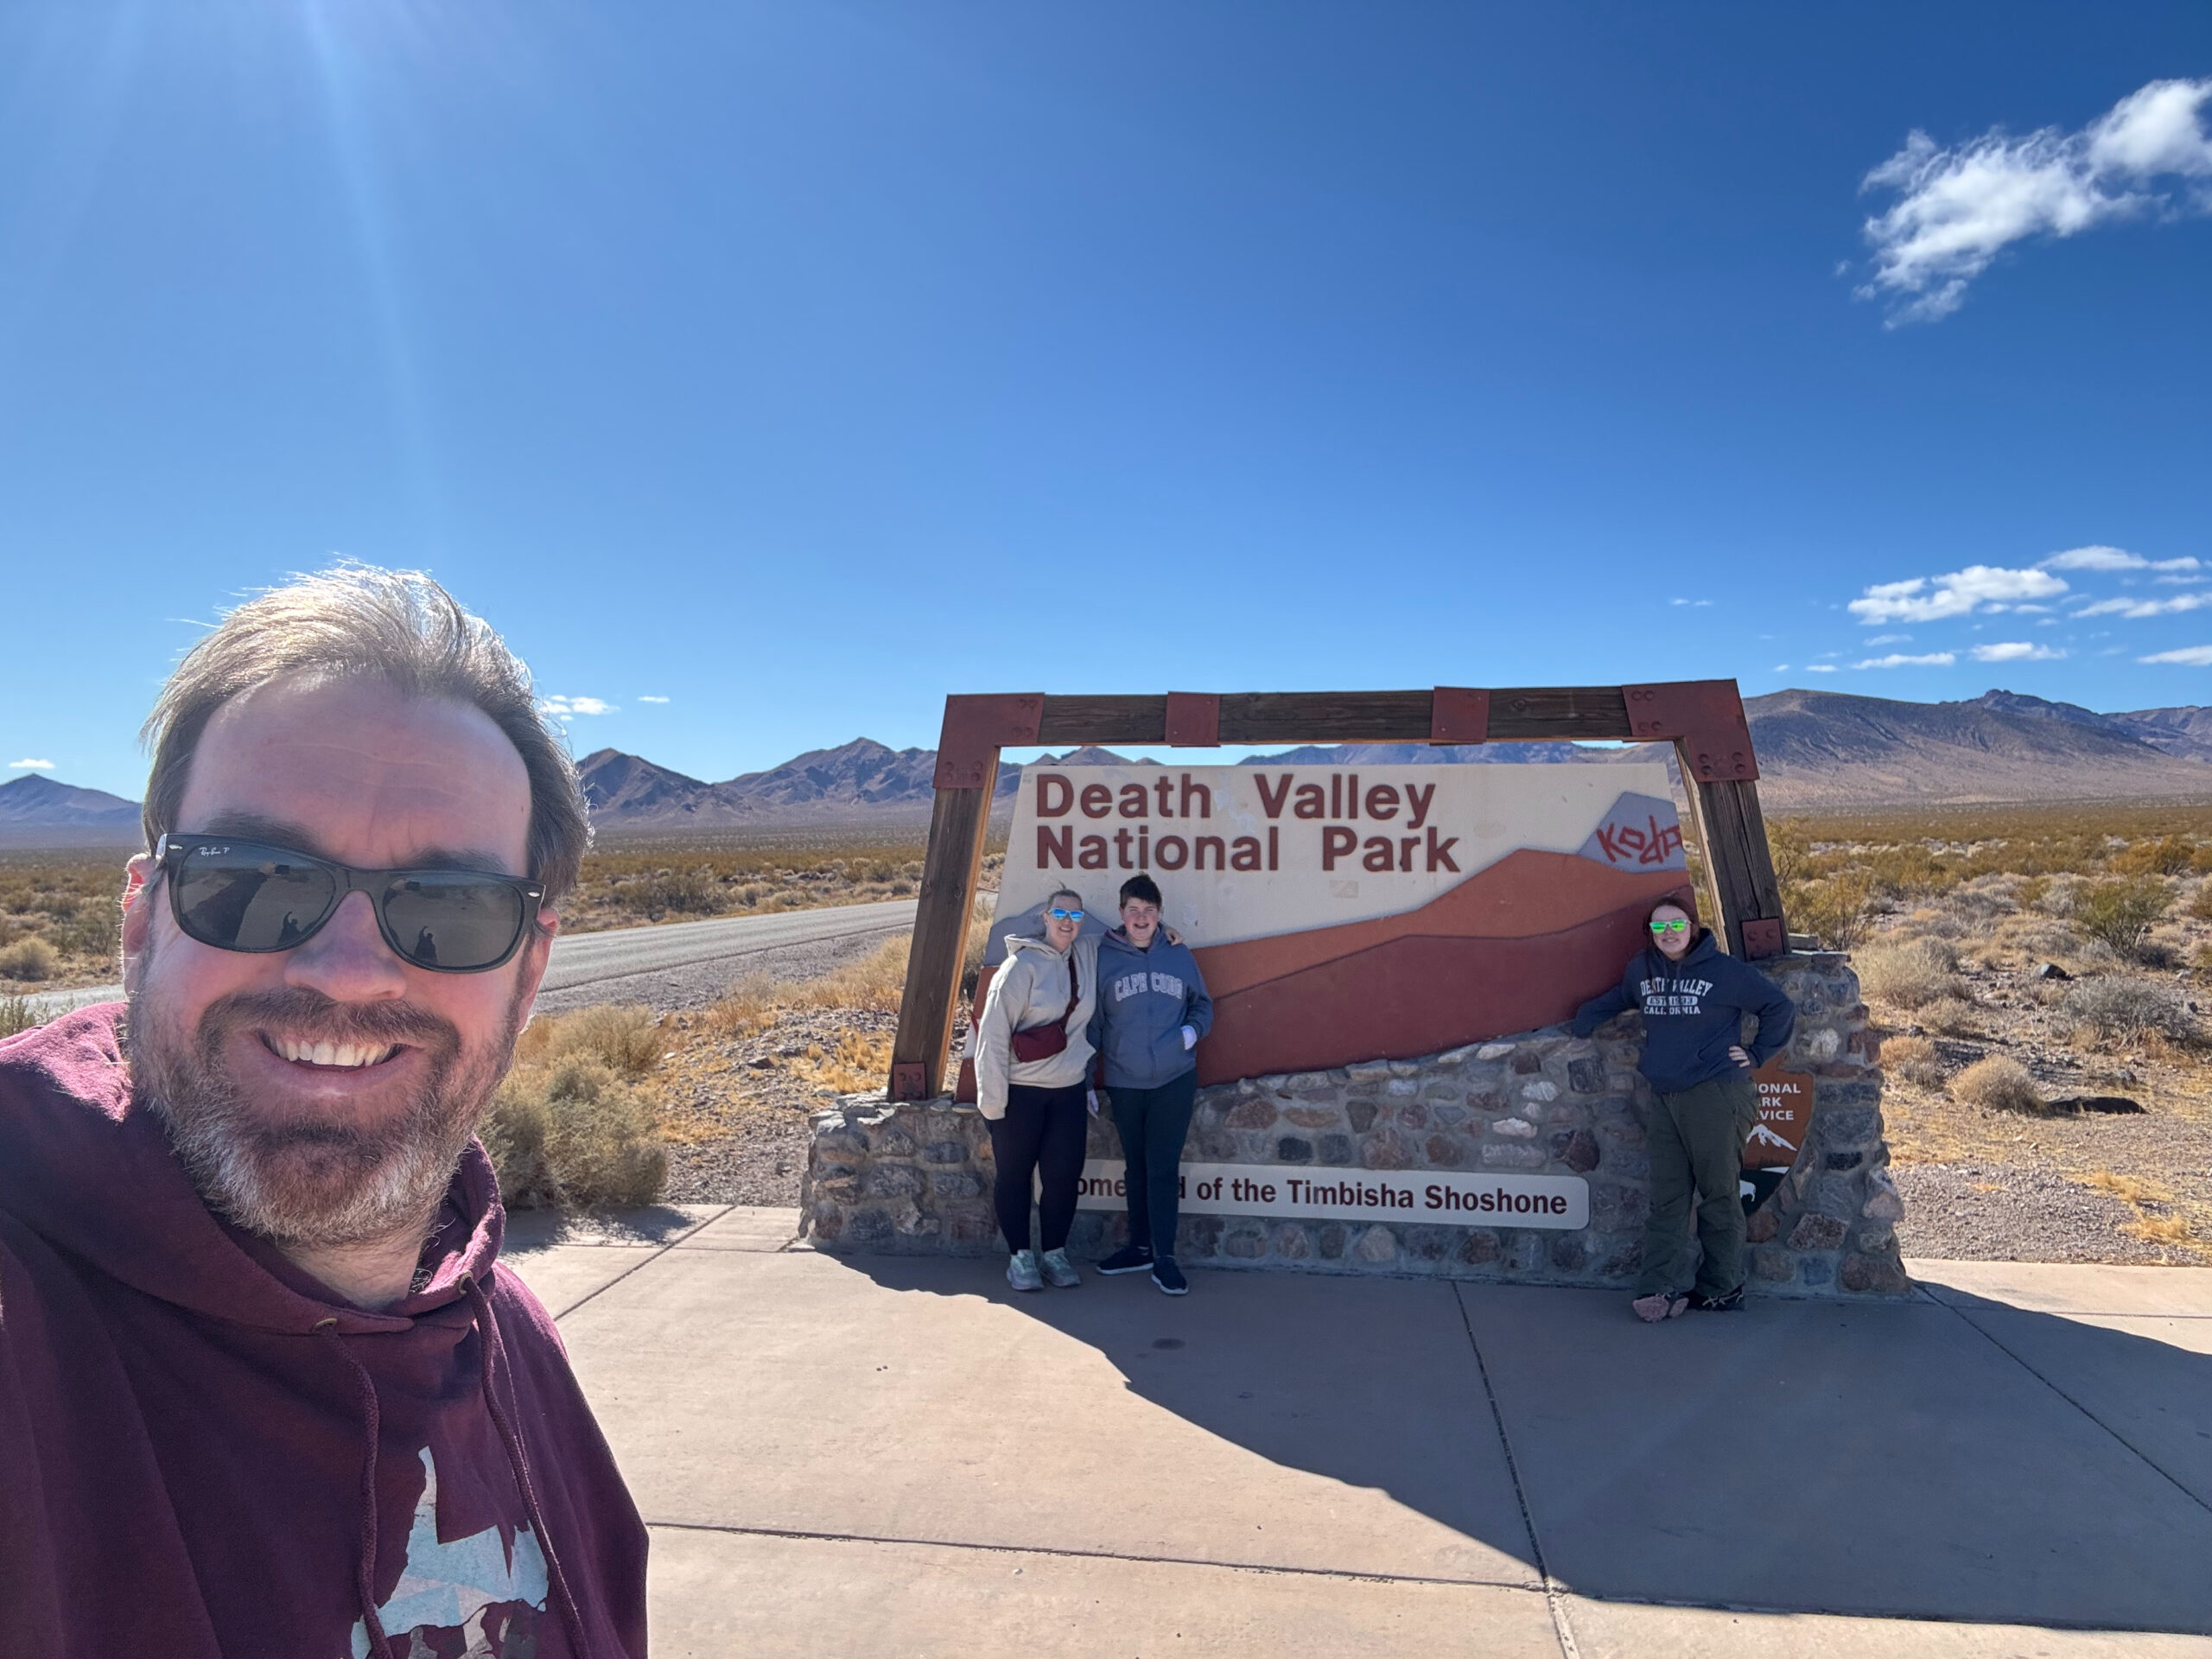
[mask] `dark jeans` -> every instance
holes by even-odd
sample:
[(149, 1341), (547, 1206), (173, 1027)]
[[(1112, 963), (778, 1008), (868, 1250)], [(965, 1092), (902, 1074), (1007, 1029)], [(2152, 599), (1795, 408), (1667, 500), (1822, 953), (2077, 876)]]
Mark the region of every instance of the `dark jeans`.
[(1195, 1070), (1154, 1089), (1109, 1088), (1112, 1110), (1123, 1149), (1130, 1243), (1149, 1245), (1156, 1256), (1173, 1257), (1179, 1210), (1179, 1163), (1193, 1109), (1197, 1084)]
[(995, 1166), (995, 1205), (1001, 1230), (1010, 1252), (1030, 1249), (1033, 1172), (1042, 1188), (1037, 1200), (1043, 1250), (1065, 1248), (1072, 1224), (1087, 1141), (1085, 1086), (1079, 1083), (1060, 1090), (1011, 1084), (1004, 1117), (987, 1121)]

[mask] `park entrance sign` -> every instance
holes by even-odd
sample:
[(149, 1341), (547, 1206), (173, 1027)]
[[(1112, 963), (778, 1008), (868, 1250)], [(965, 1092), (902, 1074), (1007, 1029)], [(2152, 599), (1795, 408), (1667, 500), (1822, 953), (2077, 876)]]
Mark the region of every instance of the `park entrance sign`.
[[(1607, 687), (1144, 696), (960, 696), (948, 699), (930, 842), (887, 1090), (849, 1096), (812, 1116), (800, 1226), (819, 1249), (982, 1255), (1003, 1249), (989, 1194), (995, 1175), (988, 1128), (947, 1076), (947, 1056), (1001, 749), (1482, 744), (1503, 740), (1671, 744), (1681, 798), (1655, 747), (1568, 764), (1351, 765), (1344, 749), (1236, 766), (1032, 764), (1021, 776), (988, 952), (995, 960), (1061, 884), (1083, 893), (1090, 926), (1110, 925), (1120, 883), (1143, 869), (1162, 887), (1168, 920), (1194, 948), (1216, 1003), (1186, 1145), (1176, 1255), (1197, 1265), (1621, 1286), (1635, 1278), (1649, 1203), (1649, 1096), (1632, 1020), (1575, 1039), (1558, 1023), (1624, 972), (1655, 899), (1688, 899), (1731, 955), (1758, 962), (1798, 1009), (1791, 1041), (1761, 1075), (1761, 1124), (1745, 1159), (1751, 1274), (1763, 1287), (1800, 1294), (1901, 1294), (1909, 1289), (1894, 1230), (1903, 1203), (1888, 1174), (1875, 1044), (1855, 976), (1841, 955), (1791, 949), (1757, 798), (1758, 769), (1736, 685), (1724, 681)], [(1122, 1145), (1104, 1116), (1090, 1120), (1071, 1255), (1098, 1258), (1128, 1238)]]
[(1129, 873), (1147, 871), (1162, 887), (1166, 918), (1193, 948), (1216, 1006), (1214, 1033), (1198, 1051), (1200, 1083), (1336, 1066), (1382, 1056), (1412, 1056), (1556, 1023), (1620, 978), (1653, 905), (1669, 898), (1692, 906), (1682, 835), (1664, 767), (1649, 764), (1027, 767), (1021, 781), (985, 971), (1003, 961), (1007, 934), (1042, 934), (1042, 912), (1057, 887), (1082, 892), (1096, 927), (1112, 925), (1116, 892)]
[[(1027, 693), (948, 697), (934, 779), (937, 793), (887, 1094), (894, 1101), (932, 1098), (943, 1091), (963, 958), (1002, 747), (1122, 745), (1205, 748), (1406, 741), (1460, 746), (1503, 741), (1671, 743), (1688, 798), (1688, 837), (1703, 849), (1704, 914), (1730, 953), (1758, 960), (1788, 950), (1782, 906), (1757, 796), (1758, 769), (1738, 689), (1732, 680), (1595, 687), (1090, 696)], [(1356, 799), (1344, 766), (1335, 800), (1318, 807), (1299, 788), (1326, 777), (1297, 779), (1271, 820), (1257, 794), (1260, 773), (1278, 783), (1282, 768), (1255, 767), (1249, 791), (1231, 791), (1221, 810), (1255, 813), (1248, 829), (1222, 836), (1223, 875), (1283, 874), (1299, 830), (1317, 863), (1333, 847), (1332, 867), (1316, 874), (1362, 887), (1383, 880), (1397, 894), (1408, 878), (1451, 877), (1444, 860), (1465, 864), (1441, 825), (1433, 848), (1427, 820), (1413, 830), (1414, 804), (1399, 785), (1389, 818), (1370, 814), (1375, 780), (1363, 768)], [(1124, 830), (1133, 864), (1141, 845), (1156, 874), (1171, 874), (1153, 849), (1163, 831), (1193, 877), (1199, 875), (1199, 827), (1182, 819), (1179, 767), (1118, 782), (1105, 818), (1090, 818), (1083, 800), (1080, 769), (1065, 769), (1070, 797), (1048, 820), (1024, 791), (1031, 839), (1040, 827), (1063, 830), (1076, 870), (1089, 853), (1099, 887), (1118, 887)], [(1139, 780), (1150, 802), (1166, 800), (1174, 818), (1123, 819), (1126, 785)], [(1618, 848), (1657, 830), (1608, 819), (1605, 836)], [(1580, 842), (1532, 842), (1530, 849), (1578, 856)], [(1471, 852), (1487, 832), (1477, 829), (1460, 837)], [(1354, 918), (1380, 926), (1395, 911)], [(1266, 869), (1271, 826), (1277, 870)], [(1605, 768), (1559, 767), (1574, 777)], [(1387, 842), (1394, 868), (1379, 868)], [(1095, 834), (1106, 849), (1083, 844)]]

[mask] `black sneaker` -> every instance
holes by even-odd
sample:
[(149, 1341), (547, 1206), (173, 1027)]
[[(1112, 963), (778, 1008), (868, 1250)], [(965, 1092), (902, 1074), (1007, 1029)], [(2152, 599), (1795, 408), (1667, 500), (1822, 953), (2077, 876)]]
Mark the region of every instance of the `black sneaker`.
[(1135, 1246), (1126, 1246), (1096, 1264), (1096, 1271), (1103, 1275), (1119, 1275), (1147, 1270), (1153, 1266), (1153, 1253), (1148, 1249)]
[(1173, 1257), (1160, 1257), (1153, 1263), (1152, 1274), (1154, 1282), (1163, 1293), (1173, 1296), (1185, 1295), (1189, 1289), (1187, 1280)]
[(1709, 1296), (1700, 1292), (1693, 1291), (1688, 1297), (1689, 1306), (1694, 1311), (1724, 1313), (1741, 1310), (1744, 1305), (1744, 1288), (1741, 1285), (1719, 1296)]

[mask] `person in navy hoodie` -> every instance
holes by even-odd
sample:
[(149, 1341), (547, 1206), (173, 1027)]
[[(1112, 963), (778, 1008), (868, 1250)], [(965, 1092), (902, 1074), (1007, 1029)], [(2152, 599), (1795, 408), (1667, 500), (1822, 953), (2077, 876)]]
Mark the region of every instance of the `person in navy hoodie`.
[[(1742, 1306), (1746, 1218), (1739, 1199), (1740, 1157), (1758, 1112), (1754, 1071), (1788, 1043), (1795, 1025), (1796, 1006), (1769, 978), (1748, 964), (1721, 952), (1712, 932), (1696, 925), (1681, 906), (1666, 901), (1649, 916), (1651, 942), (1630, 962), (1619, 986), (1582, 1006), (1572, 1025), (1576, 1037), (1589, 1037), (1601, 1022), (1633, 1007), (1643, 1014), (1646, 1038), (1638, 1067), (1655, 1093), (1646, 1122), (1650, 1164), (1650, 1204), (1634, 1311), (1647, 1322), (1661, 1322), (1689, 1310), (1733, 1311)], [(1699, 1197), (1695, 1224), (1703, 1255), (1691, 1290), (1682, 1292), (1688, 1255), (1688, 1212), (1694, 1187)], [(1745, 1014), (1757, 1016), (1758, 1030), (1747, 1048), (1741, 1039)]]
[(1187, 1294), (1188, 1282), (1174, 1259), (1180, 1159), (1196, 1097), (1196, 1046), (1211, 1030), (1213, 1007), (1193, 954), (1160, 925), (1161, 891), (1150, 876), (1139, 873), (1120, 889), (1121, 925), (1101, 940), (1097, 962), (1098, 1001), (1089, 1027), (1090, 1042), (1101, 1056), (1104, 1083), (1123, 1149), (1130, 1243), (1098, 1265), (1103, 1275), (1149, 1270), (1157, 1287), (1170, 1296)]

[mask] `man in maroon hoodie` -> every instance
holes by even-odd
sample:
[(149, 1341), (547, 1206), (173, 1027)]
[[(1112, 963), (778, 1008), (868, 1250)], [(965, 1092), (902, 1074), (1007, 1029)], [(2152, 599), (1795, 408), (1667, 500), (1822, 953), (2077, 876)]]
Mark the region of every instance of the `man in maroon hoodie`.
[(125, 1003), (89, 1007), (0, 1043), (0, 1655), (55, 1659), (642, 1658), (646, 1535), (543, 1306), (497, 1259), (505, 1217), (476, 1128), (524, 1024), (589, 833), (572, 766), (535, 709), (526, 673), (493, 632), (425, 577), (353, 568), (302, 580), (246, 603), (187, 655), (155, 709), (145, 826), (151, 851), (130, 861), (124, 903)]

